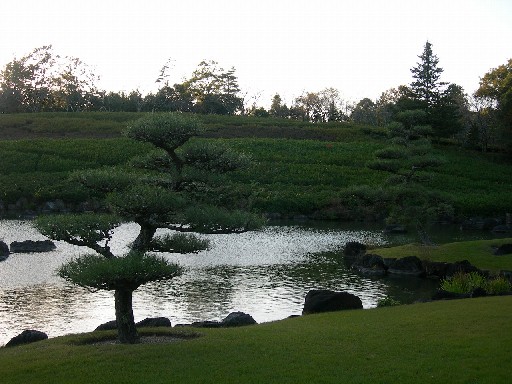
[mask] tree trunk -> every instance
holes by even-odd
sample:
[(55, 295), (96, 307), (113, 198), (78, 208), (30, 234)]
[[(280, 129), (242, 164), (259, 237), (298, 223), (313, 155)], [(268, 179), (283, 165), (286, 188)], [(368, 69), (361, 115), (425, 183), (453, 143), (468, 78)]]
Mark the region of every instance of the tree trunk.
[(151, 242), (156, 231), (156, 227), (142, 223), (138, 223), (141, 227), (140, 231), (136, 239), (134, 240), (132, 248), (134, 250), (143, 252), (149, 250)]
[(131, 289), (123, 288), (119, 288), (115, 290), (115, 309), (118, 334), (118, 338), (121, 343), (130, 344), (139, 343), (139, 336), (137, 332), (134, 320), (132, 304), (132, 296), (133, 292)]

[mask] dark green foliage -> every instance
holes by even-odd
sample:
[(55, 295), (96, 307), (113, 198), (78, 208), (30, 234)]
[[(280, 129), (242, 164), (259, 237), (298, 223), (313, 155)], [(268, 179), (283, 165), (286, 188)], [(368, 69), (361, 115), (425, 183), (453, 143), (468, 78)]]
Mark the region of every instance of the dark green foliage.
[(407, 152), (402, 147), (398, 146), (394, 147), (389, 147), (379, 150), (375, 152), (375, 156), (382, 159), (402, 159), (406, 157), (407, 157)]
[[(184, 225), (194, 231), (201, 233), (231, 233), (257, 229), (264, 225), (264, 219), (259, 215), (237, 210), (228, 210), (214, 206), (202, 205), (196, 205), (188, 208), (184, 213)], [(174, 229), (174, 226), (169, 227)], [(179, 225), (177, 228), (180, 229)]]
[(155, 221), (155, 223), (164, 222), (172, 218), (173, 215), (187, 206), (187, 200), (177, 192), (162, 187), (145, 184), (146, 185), (136, 185), (120, 192), (114, 192), (108, 195), (107, 202), (115, 212), (126, 219), (135, 221), (144, 220)]
[[(228, 173), (225, 178), (241, 191), (255, 192), (254, 205), (265, 212), (280, 212), (284, 214), (313, 214), (322, 210), (331, 210), (332, 206), (340, 207), (337, 202), (345, 189), (361, 185), (375, 189), (392, 177), (402, 182), (412, 166), (402, 159), (404, 174), (391, 175), (387, 172), (376, 171), (366, 167), (366, 163), (375, 160), (377, 151), (398, 147), (385, 140), (388, 131), (384, 128), (376, 128), (378, 135), (368, 135), (369, 128), (338, 124), (323, 126), (283, 119), (230, 116), (203, 115), (198, 117), (207, 129), (207, 133), (211, 138), (193, 140), (218, 143), (246, 154), (255, 161), (247, 170)], [(44, 201), (60, 199), (70, 203), (78, 203), (93, 197), (97, 199), (103, 195), (86, 189), (80, 184), (67, 182), (68, 173), (78, 169), (93, 169), (113, 165), (122, 165), (135, 156), (143, 156), (151, 151), (151, 145), (122, 138), (112, 139), (84, 139), (0, 141), (0, 154), (2, 158), (0, 169), (0, 200), (7, 206), (26, 196), (29, 207), (33, 208)], [(458, 215), (493, 215), (507, 212), (512, 204), (511, 184), (505, 176), (511, 171), (505, 156), (498, 153), (485, 154), (456, 148), (451, 146), (433, 147), (428, 140), (416, 139), (413, 146), (406, 150), (414, 156), (429, 154), (446, 161), (431, 172), (425, 188), (441, 192), (446, 197), (450, 197)], [(140, 114), (118, 113), (50, 114), (57, 126), (61, 118), (73, 120), (78, 128), (87, 120), (99, 126), (92, 131), (100, 132), (103, 121), (129, 121)], [(157, 151), (155, 163), (157, 172), (165, 169), (170, 163), (164, 151)], [(14, 125), (23, 123), (24, 115), (0, 115), (0, 124), (7, 119)], [(173, 174), (168, 174), (161, 182), (165, 185), (173, 180)], [(220, 196), (213, 190), (206, 196), (219, 200)], [(48, 114), (32, 114), (33, 124), (37, 125), (39, 116)], [(5, 127), (0, 130), (0, 138), (4, 132)], [(140, 160), (135, 168), (142, 167)], [(223, 183), (221, 178), (215, 183)], [(18, 135), (26, 132), (16, 131)]]
[(401, 305), (401, 304), (399, 301), (395, 300), (390, 297), (384, 297), (386, 298), (379, 299), (377, 303), (377, 307), (387, 307)]
[(185, 164), (189, 165), (196, 168), (217, 173), (225, 173), (248, 167), (250, 163), (250, 159), (242, 153), (232, 151), (227, 147), (210, 141), (208, 142), (195, 142), (189, 145), (184, 149), (182, 154), (184, 159)]
[(156, 251), (163, 252), (182, 253), (180, 254), (194, 253), (208, 249), (210, 243), (207, 239), (203, 239), (193, 234), (183, 233), (174, 233), (176, 234), (154, 237), (151, 243), (151, 249)]
[(184, 144), (193, 136), (199, 135), (202, 131), (200, 127), (199, 120), (190, 115), (186, 116), (182, 114), (174, 113), (168, 113), (164, 114), (148, 114), (132, 123), (128, 127), (124, 133), (127, 137), (142, 142), (147, 142), (165, 150), (173, 150)]
[(111, 229), (121, 224), (120, 218), (114, 215), (108, 214), (101, 214), (85, 213), (83, 214), (53, 215), (44, 215), (40, 216), (36, 219), (35, 224), (38, 230), (45, 235), (56, 240), (64, 240), (74, 236), (85, 241), (98, 242), (111, 236)]
[(51, 239), (65, 241), (71, 244), (89, 247), (107, 258), (113, 258), (114, 256), (111, 252), (109, 246), (109, 242), (113, 234), (113, 229), (120, 225), (121, 221), (119, 217), (109, 214), (101, 214), (85, 213), (83, 214), (75, 214), (39, 216), (36, 220), (35, 225), (40, 232)]
[(166, 259), (160, 256), (145, 254), (132, 251), (125, 256), (108, 259), (101, 256), (93, 255), (86, 255), (71, 261), (62, 266), (58, 271), (59, 276), (71, 282), (80, 286), (96, 289), (111, 290), (122, 289), (135, 290), (140, 286), (147, 283), (162, 280), (171, 279), (180, 275), (183, 270), (178, 265), (169, 263)]
[(116, 191), (125, 190), (136, 182), (136, 175), (130, 173), (125, 169), (110, 167), (105, 167), (97, 169), (92, 169), (76, 171), (70, 174), (69, 178), (70, 184), (75, 182), (80, 184), (87, 188), (105, 193)]
[(367, 166), (371, 169), (379, 171), (384, 171), (392, 173), (397, 173), (401, 167), (402, 166), (400, 162), (391, 160), (375, 160), (368, 163)]
[(483, 289), (486, 293), (495, 295), (507, 293), (512, 290), (512, 286), (508, 280), (500, 276), (492, 278), (487, 278), (478, 272), (464, 273), (460, 272), (451, 277), (444, 279), (441, 283), (441, 289), (450, 292), (462, 294), (471, 294), (478, 288)]

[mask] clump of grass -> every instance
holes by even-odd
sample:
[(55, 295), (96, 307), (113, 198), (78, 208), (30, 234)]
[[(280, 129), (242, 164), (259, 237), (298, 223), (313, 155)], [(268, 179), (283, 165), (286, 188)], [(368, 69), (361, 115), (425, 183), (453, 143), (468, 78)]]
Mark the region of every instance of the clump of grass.
[(486, 286), (486, 290), (488, 294), (494, 295), (498, 295), (506, 293), (511, 291), (512, 289), (512, 284), (505, 278), (501, 276), (495, 278), (488, 281)]
[(379, 299), (377, 303), (377, 307), (387, 307), (401, 305), (401, 302), (392, 298), (388, 296), (388, 297), (383, 298)]
[(483, 289), (487, 294), (494, 295), (499, 295), (511, 291), (512, 287), (509, 281), (502, 277), (496, 277), (489, 280), (478, 272), (464, 273), (460, 272), (449, 278), (445, 279), (441, 282), (441, 289), (450, 292), (461, 294), (471, 294), (477, 289)]
[(475, 289), (479, 288), (483, 288), (485, 286), (486, 280), (482, 275), (476, 272), (466, 273), (459, 272), (454, 275), (453, 276), (443, 280), (441, 283), (441, 287), (444, 291), (456, 293), (461, 294), (468, 294), (472, 293)]

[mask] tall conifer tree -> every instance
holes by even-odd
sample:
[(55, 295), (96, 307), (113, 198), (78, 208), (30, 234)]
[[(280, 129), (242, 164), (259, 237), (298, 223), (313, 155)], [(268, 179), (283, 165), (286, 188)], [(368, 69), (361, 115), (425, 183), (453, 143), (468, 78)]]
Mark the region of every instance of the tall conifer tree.
[(432, 45), (428, 40), (425, 44), (423, 52), (419, 57), (420, 60), (415, 67), (411, 68), (414, 80), (411, 84), (411, 88), (415, 99), (423, 104), (425, 109), (427, 112), (433, 108), (440, 99), (442, 92), (442, 86), (446, 84), (440, 81), (440, 79), (443, 69), (438, 67), (439, 61), (438, 57), (432, 52)]

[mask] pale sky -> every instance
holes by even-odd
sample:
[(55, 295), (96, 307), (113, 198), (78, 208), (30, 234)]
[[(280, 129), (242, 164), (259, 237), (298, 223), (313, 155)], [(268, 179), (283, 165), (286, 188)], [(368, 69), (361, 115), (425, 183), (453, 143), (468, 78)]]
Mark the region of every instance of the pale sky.
[(175, 65), (170, 74), (170, 83), (180, 82), (191, 74), (201, 60), (215, 60), (225, 69), (235, 67), (241, 88), (250, 95), (261, 94), (257, 104), (268, 108), (273, 94), (279, 93), (288, 104), (305, 91), (319, 91), (327, 87), (337, 88), (345, 100), (356, 101), (364, 97), (375, 99), (386, 89), (412, 83), (410, 68), (416, 64), (426, 41), (430, 41), (444, 71), (441, 80), (462, 85), (469, 94), (478, 88), (479, 79), (490, 69), (505, 63), (512, 55), (512, 0), (506, 0), (272, 0), (146, 0), (142, 1), (122, 0), (2, 0), (0, 7), (0, 68), (16, 57), (21, 57), (38, 47), (52, 44), (56, 54), (78, 57), (92, 67), (101, 78), (100, 87), (109, 91), (129, 91), (139, 89), (143, 94), (157, 89), (155, 82), (161, 68), (170, 57)]

